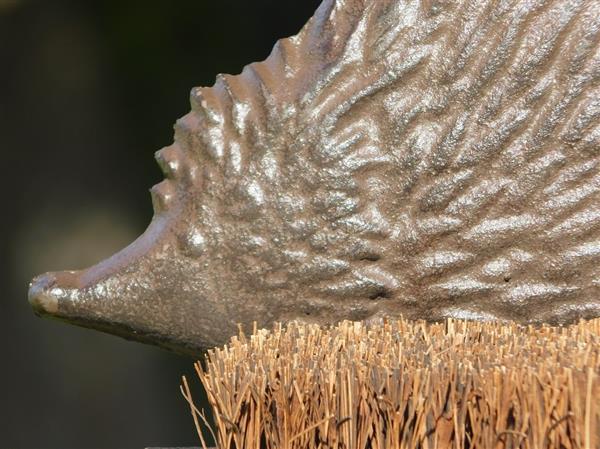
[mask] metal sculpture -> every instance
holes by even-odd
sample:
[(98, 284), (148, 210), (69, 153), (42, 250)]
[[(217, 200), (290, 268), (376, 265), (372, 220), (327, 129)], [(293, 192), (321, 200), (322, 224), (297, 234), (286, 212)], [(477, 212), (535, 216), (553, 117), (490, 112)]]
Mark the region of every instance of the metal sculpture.
[(395, 316), (436, 319), (447, 317), (562, 323), (600, 314), (600, 2), (593, 0), (439, 1), (431, 0), (326, 0), (298, 35), (279, 41), (265, 62), (250, 64), (237, 76), (219, 75), (214, 87), (192, 89), (191, 112), (175, 123), (175, 143), (156, 154), (167, 179), (152, 188), (155, 215), (147, 231), (134, 243), (104, 262), (83, 271), (44, 274), (33, 281), (28, 297), (37, 313), (190, 354), (226, 341), (241, 323), (247, 325), (299, 319), (321, 323)]

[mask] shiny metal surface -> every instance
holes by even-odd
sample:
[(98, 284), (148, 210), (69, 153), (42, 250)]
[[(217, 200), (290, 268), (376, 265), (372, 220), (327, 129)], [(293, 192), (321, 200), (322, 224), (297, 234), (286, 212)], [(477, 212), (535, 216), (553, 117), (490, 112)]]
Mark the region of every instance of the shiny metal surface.
[(155, 216), (147, 231), (133, 244), (111, 258), (87, 270), (46, 274), (33, 280), (29, 299), (37, 313), (192, 354), (227, 341), (241, 321), (246, 327), (294, 319), (328, 323), (343, 319), (370, 319), (400, 315), (424, 318), (512, 319), (521, 322), (566, 322), (600, 314), (600, 3), (594, 0), (434, 1), (367, 0), (326, 0), (298, 35), (278, 42), (267, 60), (247, 66), (239, 76), (219, 75), (214, 87), (191, 90), (192, 111), (175, 124), (175, 143), (156, 154), (167, 179), (151, 189)]

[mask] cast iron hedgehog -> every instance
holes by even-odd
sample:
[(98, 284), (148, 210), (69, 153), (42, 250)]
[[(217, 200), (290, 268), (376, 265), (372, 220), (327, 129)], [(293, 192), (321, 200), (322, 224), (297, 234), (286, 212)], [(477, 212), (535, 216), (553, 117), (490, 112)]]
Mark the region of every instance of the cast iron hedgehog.
[(592, 0), (435, 1), (431, 0), (326, 0), (298, 35), (279, 41), (266, 61), (247, 66), (239, 76), (219, 75), (213, 87), (192, 89), (190, 112), (175, 124), (175, 143), (156, 154), (167, 179), (152, 188), (155, 216), (146, 232), (126, 249), (90, 269), (41, 275), (30, 286), (29, 299), (37, 313), (192, 354), (227, 340), (240, 322), (246, 325), (300, 319), (324, 323), (392, 316), (439, 318), (510, 319), (525, 323), (547, 321), (563, 323), (600, 314), (600, 2)]

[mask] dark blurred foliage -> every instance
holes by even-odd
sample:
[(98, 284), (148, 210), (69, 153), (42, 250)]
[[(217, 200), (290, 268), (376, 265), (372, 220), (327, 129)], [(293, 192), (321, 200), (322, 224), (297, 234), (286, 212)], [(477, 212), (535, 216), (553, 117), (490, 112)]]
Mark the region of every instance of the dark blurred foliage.
[[(43, 271), (84, 267), (94, 263), (119, 249), (144, 230), (152, 215), (148, 188), (162, 179), (152, 154), (172, 141), (172, 123), (188, 111), (190, 87), (212, 84), (217, 73), (239, 73), (245, 64), (266, 58), (276, 39), (296, 33), (318, 6), (318, 0), (287, 1), (267, 0), (214, 1), (196, 0), (132, 1), (0, 0), (0, 154), (2, 158), (0, 265), (1, 296), (0, 446), (10, 448), (33, 447), (132, 447), (197, 444), (188, 408), (178, 392), (180, 375), (192, 376), (192, 361), (126, 340), (34, 317), (25, 298), (29, 279)], [(200, 396), (200, 385), (194, 381), (194, 391)]]

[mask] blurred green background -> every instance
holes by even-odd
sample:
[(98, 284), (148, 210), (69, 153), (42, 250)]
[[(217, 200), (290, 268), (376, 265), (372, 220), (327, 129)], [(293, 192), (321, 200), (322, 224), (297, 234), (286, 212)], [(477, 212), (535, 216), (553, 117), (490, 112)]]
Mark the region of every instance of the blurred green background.
[[(172, 142), (172, 123), (189, 110), (188, 95), (192, 86), (211, 85), (217, 73), (239, 73), (245, 64), (266, 58), (277, 38), (295, 34), (318, 7), (318, 0), (287, 1), (267, 0), (214, 1), (198, 0), (131, 1), (0, 0), (0, 154), (2, 158), (0, 225), (0, 333), (2, 349), (0, 371), (0, 448), (135, 448), (197, 444), (193, 423), (178, 389), (181, 374), (193, 377), (192, 361), (154, 348), (33, 316), (26, 298), (28, 282), (34, 275), (51, 270), (82, 268), (105, 258), (132, 241), (149, 223), (152, 212), (148, 189), (162, 178), (152, 153)], [(201, 385), (194, 380), (193, 389), (199, 398)]]

